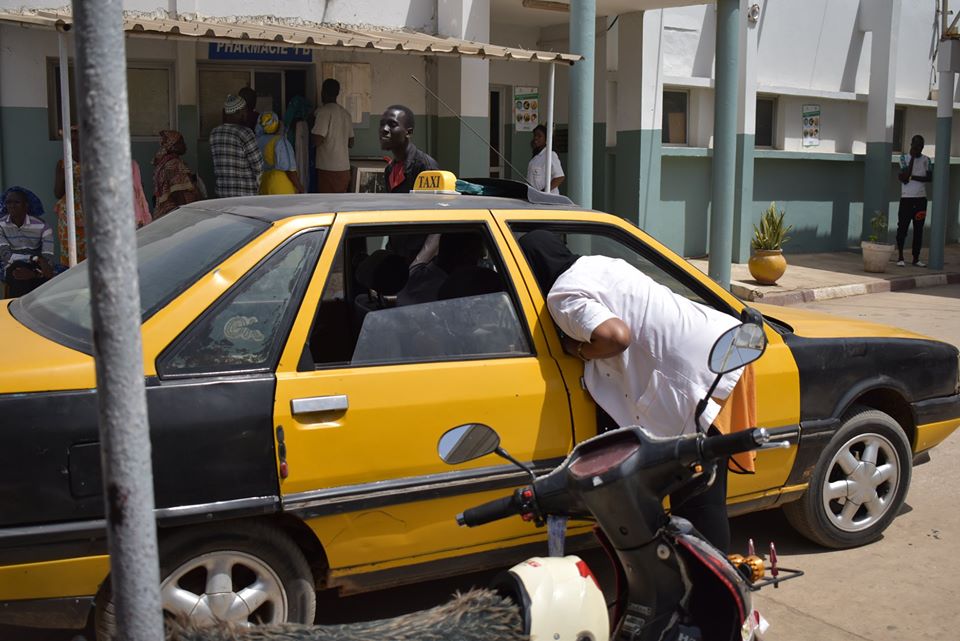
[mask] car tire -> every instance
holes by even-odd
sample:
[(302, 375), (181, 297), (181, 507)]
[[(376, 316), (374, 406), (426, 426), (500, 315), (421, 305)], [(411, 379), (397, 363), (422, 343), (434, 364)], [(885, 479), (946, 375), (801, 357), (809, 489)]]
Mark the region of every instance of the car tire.
[(878, 410), (856, 406), (845, 416), (842, 424), (821, 454), (813, 472), (809, 486), (801, 498), (784, 506), (783, 510), (790, 524), (803, 536), (826, 547), (839, 549), (860, 546), (878, 539), (896, 516), (905, 499), (910, 484), (912, 469), (912, 451), (904, 431), (892, 417)]
[[(210, 622), (228, 620), (242, 625), (258, 623), (314, 623), (316, 598), (312, 573), (304, 554), (288, 536), (278, 529), (259, 523), (244, 522), (236, 525), (219, 524), (185, 529), (164, 538), (160, 544), (161, 599), (165, 616), (188, 615), (195, 620)], [(94, 625), (98, 641), (115, 639), (116, 607), (108, 577), (98, 592), (94, 612)]]

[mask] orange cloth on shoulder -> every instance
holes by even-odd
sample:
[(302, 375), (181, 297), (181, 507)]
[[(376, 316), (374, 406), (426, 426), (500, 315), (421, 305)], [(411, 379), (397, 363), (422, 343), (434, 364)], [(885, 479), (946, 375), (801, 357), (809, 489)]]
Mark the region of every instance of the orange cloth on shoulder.
[[(714, 426), (722, 433), (727, 434), (755, 427), (757, 419), (755, 378), (752, 365), (747, 365), (744, 369), (737, 384), (727, 398), (722, 401), (714, 399), (721, 406), (721, 410), (713, 422)], [(746, 452), (731, 457), (733, 462), (728, 464), (728, 469), (735, 472), (754, 471), (755, 452)]]

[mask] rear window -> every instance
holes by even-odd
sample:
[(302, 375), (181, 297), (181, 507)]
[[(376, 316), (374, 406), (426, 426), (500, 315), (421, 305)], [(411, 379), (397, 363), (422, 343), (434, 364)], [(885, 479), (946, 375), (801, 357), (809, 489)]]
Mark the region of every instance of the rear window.
[[(141, 322), (146, 320), (214, 267), (269, 227), (268, 223), (235, 215), (184, 207), (137, 231), (137, 258), (140, 290)], [(13, 303), (10, 309), (16, 318), (38, 333), (71, 347), (90, 353), (92, 346), (90, 296), (88, 264), (85, 260)]]

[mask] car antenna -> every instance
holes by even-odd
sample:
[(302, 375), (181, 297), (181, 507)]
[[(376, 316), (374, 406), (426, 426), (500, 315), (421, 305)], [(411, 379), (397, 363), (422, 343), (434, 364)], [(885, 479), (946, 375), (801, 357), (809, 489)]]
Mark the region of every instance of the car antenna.
[(411, 73), (411, 78), (448, 110), (457, 118), (459, 122), (465, 126), (472, 132), (512, 170), (521, 177), (523, 182), (529, 187), (535, 190), (536, 189), (517, 168), (513, 165), (478, 132), (468, 123), (440, 97), (430, 89), (414, 75)]

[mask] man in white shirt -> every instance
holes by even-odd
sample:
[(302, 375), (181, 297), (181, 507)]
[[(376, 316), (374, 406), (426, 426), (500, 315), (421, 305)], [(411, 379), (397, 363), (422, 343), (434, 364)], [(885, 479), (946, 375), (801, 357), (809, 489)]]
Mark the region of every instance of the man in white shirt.
[[(533, 137), (531, 141), (533, 156), (528, 164), (527, 173), (527, 182), (539, 191), (547, 191), (547, 184), (546, 175), (547, 171), (546, 136), (546, 127), (539, 124), (533, 131)], [(558, 155), (552, 151), (551, 176), (549, 193), (554, 194), (559, 194), (558, 186), (564, 181), (565, 176)]]
[[(562, 332), (564, 351), (584, 361), (583, 381), (592, 398), (621, 427), (639, 425), (655, 435), (667, 437), (694, 432), (697, 404), (707, 395), (716, 376), (708, 370), (709, 352), (720, 335), (740, 323), (736, 318), (676, 294), (625, 261), (604, 256), (579, 256), (571, 252), (558, 235), (544, 229), (526, 233), (518, 242), (546, 299), (551, 317)], [(729, 546), (729, 526), (726, 515), (726, 461), (718, 465), (713, 486), (694, 498), (682, 490), (671, 495), (672, 513), (685, 517), (718, 548), (725, 551)], [(737, 387), (744, 369), (730, 372), (721, 378), (699, 420), (702, 430), (719, 431), (721, 407), (750, 386)], [(726, 430), (744, 429), (753, 425), (726, 424)]]
[(341, 87), (337, 80), (329, 78), (322, 83), (321, 92), (321, 106), (317, 109), (314, 127), (311, 132), (313, 141), (316, 147), (316, 161), (317, 189), (319, 193), (344, 193), (349, 190), (351, 174), (349, 152), (355, 142), (351, 114), (336, 102)]
[(908, 160), (901, 155), (901, 170), (899, 177), (902, 184), (898, 216), (898, 225), (896, 238), (898, 250), (898, 266), (905, 266), (903, 250), (908, 228), (913, 223), (912, 265), (925, 268), (926, 264), (919, 260), (922, 243), (923, 228), (926, 216), (927, 204), (926, 183), (932, 182), (932, 171), (929, 157), (922, 154), (924, 140), (922, 136), (916, 134), (912, 139)]

